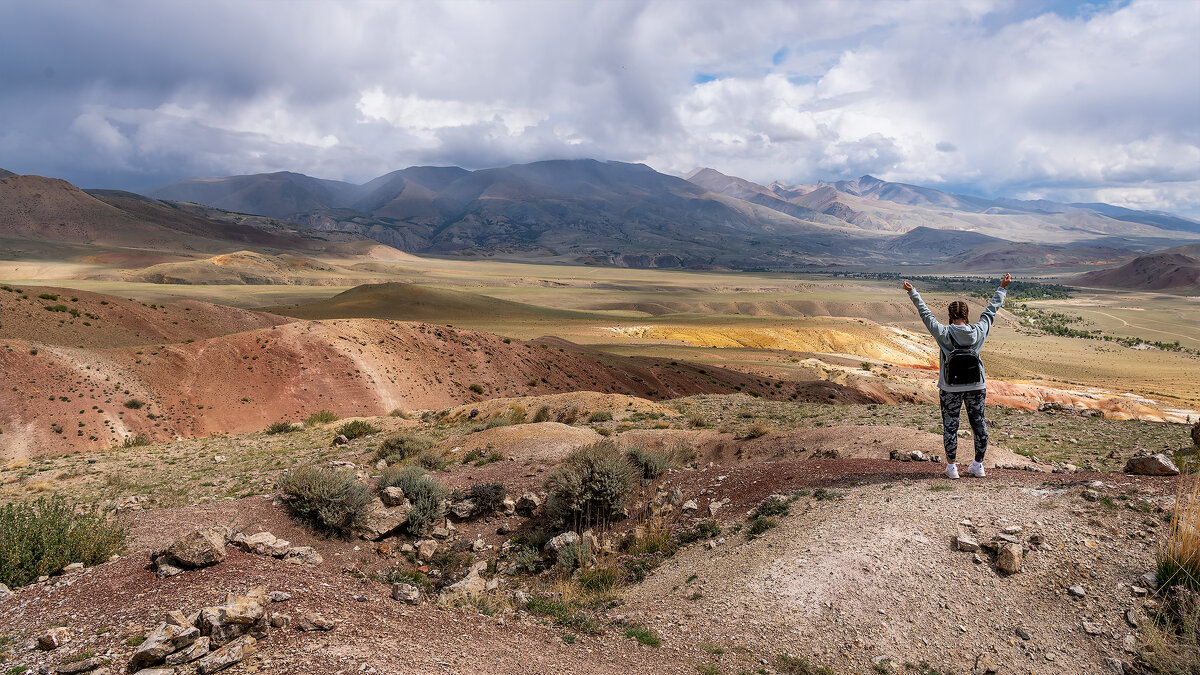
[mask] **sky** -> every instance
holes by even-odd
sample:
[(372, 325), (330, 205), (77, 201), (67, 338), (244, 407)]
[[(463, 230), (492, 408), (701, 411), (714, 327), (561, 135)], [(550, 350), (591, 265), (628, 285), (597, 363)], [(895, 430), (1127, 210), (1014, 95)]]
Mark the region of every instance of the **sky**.
[(864, 175), (977, 195), (1110, 203), (1200, 218), (1200, 0), (1158, 0), (1086, 3), (1045, 0), (747, 0), (355, 2), (204, 0), (0, 1), (0, 168), (63, 178), (86, 188), (142, 189), (190, 176), (217, 176), (286, 170), (358, 183), (410, 165), (456, 165), (472, 169), (547, 159), (587, 157), (643, 163), (679, 176), (701, 165), (758, 182), (809, 183)]

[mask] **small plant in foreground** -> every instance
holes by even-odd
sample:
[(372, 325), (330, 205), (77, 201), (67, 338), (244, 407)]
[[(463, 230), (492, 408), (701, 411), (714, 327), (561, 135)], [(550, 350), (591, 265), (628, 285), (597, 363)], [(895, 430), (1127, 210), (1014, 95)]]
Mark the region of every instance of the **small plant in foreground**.
[(362, 522), (366, 508), (373, 497), (369, 488), (363, 483), (357, 481), (351, 472), (322, 467), (305, 466), (294, 469), (280, 478), (277, 485), (279, 490), (289, 497), (285, 503), (291, 512), (313, 524), (320, 531), (345, 535)]
[(311, 414), (304, 422), (305, 426), (311, 427), (321, 424), (331, 423), (337, 421), (340, 417), (335, 413), (328, 410), (321, 410)]
[(35, 502), (6, 504), (0, 507), (0, 583), (13, 587), (25, 585), (44, 575), (52, 574), (74, 561), (92, 565), (106, 561), (111, 555), (122, 552), (127, 532), (119, 523), (94, 510), (79, 510), (64, 497), (40, 497)]
[(525, 609), (531, 613), (550, 618), (556, 624), (585, 634), (596, 635), (602, 634), (603, 630), (597, 621), (570, 604), (543, 593), (534, 595), (525, 605)]
[(351, 440), (380, 432), (380, 429), (368, 423), (361, 420), (354, 420), (343, 425), (336, 430), (338, 434), (346, 436), (346, 438)]
[(814, 498), (819, 501), (831, 501), (840, 499), (844, 496), (839, 492), (835, 490), (828, 490), (824, 488), (817, 488), (813, 493)]
[(718, 667), (714, 664), (696, 664), (696, 670), (703, 675), (719, 675), (720, 672)]
[(776, 658), (776, 667), (779, 672), (785, 675), (833, 675), (833, 671), (824, 667), (813, 668), (806, 659), (785, 654), (779, 654)]
[(430, 524), (444, 515), (443, 501), (449, 492), (429, 475), (424, 468), (416, 465), (406, 465), (385, 469), (377, 484), (380, 490), (389, 487), (400, 487), (413, 507), (407, 517), (405, 528), (410, 534), (419, 534)]
[(952, 491), (954, 490), (954, 486), (948, 483), (938, 482), (940, 483), (931, 483), (929, 487), (929, 491), (934, 492), (941, 492)]
[(661, 639), (653, 630), (641, 625), (631, 625), (622, 632), (624, 636), (635, 640), (642, 644), (654, 647), (659, 647), (662, 643)]
[(792, 495), (786, 498), (782, 498), (776, 495), (771, 495), (763, 499), (752, 514), (752, 517), (762, 517), (785, 516), (790, 514), (790, 506), (799, 499), (799, 495)]
[(291, 422), (282, 421), (273, 423), (267, 427), (264, 431), (265, 434), (273, 435), (298, 431), (299, 430), (290, 423)]
[(604, 440), (573, 450), (548, 477), (545, 484), (548, 494), (546, 509), (552, 523), (557, 527), (584, 527), (599, 523), (612, 522), (624, 508), (637, 482), (635, 470), (612, 441)]

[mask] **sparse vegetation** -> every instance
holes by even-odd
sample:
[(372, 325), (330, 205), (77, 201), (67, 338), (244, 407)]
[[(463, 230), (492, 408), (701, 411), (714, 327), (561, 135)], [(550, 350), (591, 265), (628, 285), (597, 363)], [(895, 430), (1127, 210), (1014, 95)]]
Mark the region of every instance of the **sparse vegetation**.
[(122, 443), (122, 447), (127, 449), (130, 448), (146, 446), (151, 444), (151, 440), (145, 435), (140, 433), (135, 435), (126, 437)]
[(298, 430), (291, 422), (281, 421), (270, 424), (264, 431), (265, 434), (272, 435), (296, 432)]
[(659, 647), (662, 643), (661, 638), (650, 628), (640, 625), (630, 625), (623, 631), (623, 635), (628, 638), (633, 639), (642, 644), (654, 647)]
[(291, 470), (280, 478), (277, 485), (279, 491), (287, 495), (286, 505), (291, 512), (312, 524), (317, 530), (330, 534), (346, 535), (361, 522), (367, 505), (372, 499), (371, 491), (366, 485), (356, 480), (353, 473), (324, 467), (304, 466)]
[(74, 561), (92, 565), (106, 561), (110, 556), (123, 551), (126, 534), (124, 526), (93, 508), (78, 508), (62, 496), (40, 498), (33, 502), (11, 503), (0, 506), (0, 583), (13, 587), (25, 585), (44, 575), (52, 574)]
[(379, 433), (381, 429), (361, 420), (355, 420), (342, 425), (337, 430), (338, 434), (343, 435), (352, 440), (369, 435)]
[(643, 477), (649, 479), (656, 478), (672, 468), (672, 459), (669, 453), (653, 451), (634, 446), (626, 449), (626, 456), (631, 463), (640, 470)]
[(431, 523), (444, 515), (443, 501), (448, 493), (445, 487), (432, 478), (423, 467), (412, 464), (386, 468), (378, 482), (379, 489), (395, 486), (402, 489), (414, 508), (408, 514), (405, 529), (411, 534), (421, 534)]
[(476, 384), (472, 384), (467, 388), (471, 391), (476, 394), (482, 395), (484, 393), (484, 389), (482, 385)]
[(421, 434), (409, 433), (401, 433), (388, 437), (382, 441), (376, 450), (375, 455), (376, 459), (384, 459), (390, 464), (408, 459), (434, 446), (434, 440)]
[(491, 482), (489, 483), (482, 483), (473, 485), (469, 490), (467, 495), (471, 500), (475, 502), (477, 509), (484, 512), (489, 512), (495, 510), (501, 506), (506, 495), (505, 484), (498, 482)]
[(590, 414), (588, 418), (588, 423), (594, 423), (610, 421), (614, 418), (612, 412), (605, 410), (601, 410), (599, 411), (595, 411)]
[(136, 398), (132, 398), (124, 402), (123, 406), (128, 409), (138, 410), (145, 406), (145, 402)]
[(557, 527), (573, 527), (580, 528), (613, 521), (624, 508), (637, 480), (637, 472), (612, 441), (604, 440), (572, 451), (548, 477), (545, 484), (548, 493), (546, 509), (551, 522)]
[(339, 416), (333, 412), (328, 410), (321, 410), (311, 414), (304, 422), (305, 426), (310, 427), (322, 424), (332, 423), (338, 420)]

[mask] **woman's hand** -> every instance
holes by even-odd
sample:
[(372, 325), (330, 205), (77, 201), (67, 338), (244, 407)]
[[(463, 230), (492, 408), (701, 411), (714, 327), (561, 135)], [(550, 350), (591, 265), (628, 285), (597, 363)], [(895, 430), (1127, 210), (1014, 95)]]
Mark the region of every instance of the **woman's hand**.
[(1011, 282), (1011, 276), (1009, 273), (1005, 273), (1002, 278), (1001, 285), (1000, 283), (1001, 288), (1007, 288)]
[[(913, 287), (911, 283), (907, 281), (906, 280), (903, 284), (903, 286), (904, 290), (908, 291), (912, 291), (914, 287)], [(1007, 274), (1006, 276), (1006, 280), (1005, 284), (1007, 284)]]

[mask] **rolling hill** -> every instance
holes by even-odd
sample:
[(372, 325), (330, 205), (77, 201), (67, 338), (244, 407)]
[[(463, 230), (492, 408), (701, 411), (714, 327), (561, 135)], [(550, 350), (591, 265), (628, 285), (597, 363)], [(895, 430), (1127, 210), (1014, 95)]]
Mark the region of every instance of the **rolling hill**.
[(1186, 245), (1138, 257), (1127, 263), (1118, 267), (1091, 272), (1073, 279), (1071, 283), (1084, 286), (1130, 290), (1162, 291), (1187, 294), (1200, 293), (1200, 245)]

